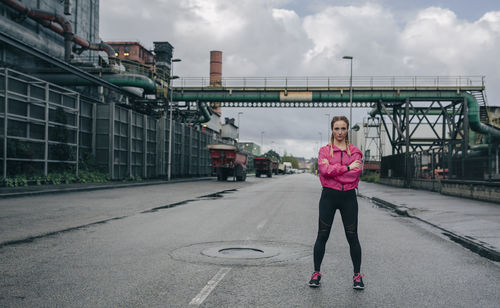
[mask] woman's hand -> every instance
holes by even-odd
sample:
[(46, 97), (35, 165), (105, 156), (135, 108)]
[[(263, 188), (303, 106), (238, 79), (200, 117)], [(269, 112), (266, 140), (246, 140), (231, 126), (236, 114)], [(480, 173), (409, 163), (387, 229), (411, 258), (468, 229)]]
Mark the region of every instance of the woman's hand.
[(357, 160), (353, 162), (349, 165), (349, 169), (351, 170), (356, 168), (361, 169), (361, 161)]

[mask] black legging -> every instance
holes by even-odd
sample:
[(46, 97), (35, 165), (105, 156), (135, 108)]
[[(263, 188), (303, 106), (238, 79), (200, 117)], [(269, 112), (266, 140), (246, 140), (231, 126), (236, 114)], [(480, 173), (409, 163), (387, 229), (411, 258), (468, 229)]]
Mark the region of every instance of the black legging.
[(315, 271), (320, 271), (321, 264), (324, 256), (326, 243), (329, 237), (336, 210), (339, 209), (344, 226), (346, 237), (350, 247), (350, 253), (355, 273), (360, 273), (361, 257), (361, 249), (357, 233), (358, 215), (358, 205), (355, 190), (344, 191), (340, 191), (324, 187), (319, 204), (319, 218), (318, 233), (314, 248), (314, 265)]

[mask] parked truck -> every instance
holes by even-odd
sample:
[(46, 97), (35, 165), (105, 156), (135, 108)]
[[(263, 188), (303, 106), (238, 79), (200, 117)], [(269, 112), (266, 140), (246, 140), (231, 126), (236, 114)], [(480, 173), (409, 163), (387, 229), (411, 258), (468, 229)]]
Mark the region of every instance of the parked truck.
[(247, 158), (247, 154), (238, 150), (237, 146), (226, 144), (212, 144), (207, 146), (209, 153), (212, 169), (212, 174), (217, 176), (217, 181), (225, 181), (228, 177), (233, 176), (236, 181), (246, 181)]
[(285, 162), (283, 163), (284, 167), (284, 174), (291, 174), (292, 172), (292, 164), (289, 162)]
[(268, 157), (255, 157), (254, 160), (254, 166), (256, 174), (256, 177), (260, 177), (262, 175), (267, 175), (267, 177), (272, 177), (273, 173), (277, 175), (278, 173), (278, 168), (279, 164), (278, 161)]

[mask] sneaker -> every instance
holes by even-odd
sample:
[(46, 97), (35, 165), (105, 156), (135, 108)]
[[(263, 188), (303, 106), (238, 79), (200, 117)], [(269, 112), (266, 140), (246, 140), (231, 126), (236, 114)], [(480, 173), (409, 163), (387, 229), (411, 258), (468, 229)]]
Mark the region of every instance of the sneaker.
[(364, 289), (364, 284), (362, 279), (363, 275), (362, 273), (355, 273), (353, 277), (353, 289), (362, 290)]
[(311, 280), (309, 282), (309, 286), (312, 287), (320, 287), (320, 282), (322, 275), (320, 272), (314, 272), (311, 277)]

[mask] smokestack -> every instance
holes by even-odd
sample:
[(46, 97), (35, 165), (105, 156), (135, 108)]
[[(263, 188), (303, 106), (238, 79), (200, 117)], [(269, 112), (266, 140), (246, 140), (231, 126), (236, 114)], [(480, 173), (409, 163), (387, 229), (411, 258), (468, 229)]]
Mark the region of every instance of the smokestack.
[(169, 42), (165, 41), (159, 41), (155, 42), (152, 43), (154, 43), (154, 47), (156, 67), (162, 70), (169, 76), (171, 75), (171, 69), (170, 64), (173, 54), (173, 47)]
[[(214, 87), (218, 87), (222, 86), (222, 51), (210, 51), (210, 86)], [(221, 110), (220, 105), (218, 102), (214, 102), (215, 107), (211, 109), (218, 114), (220, 117), (221, 113)]]

